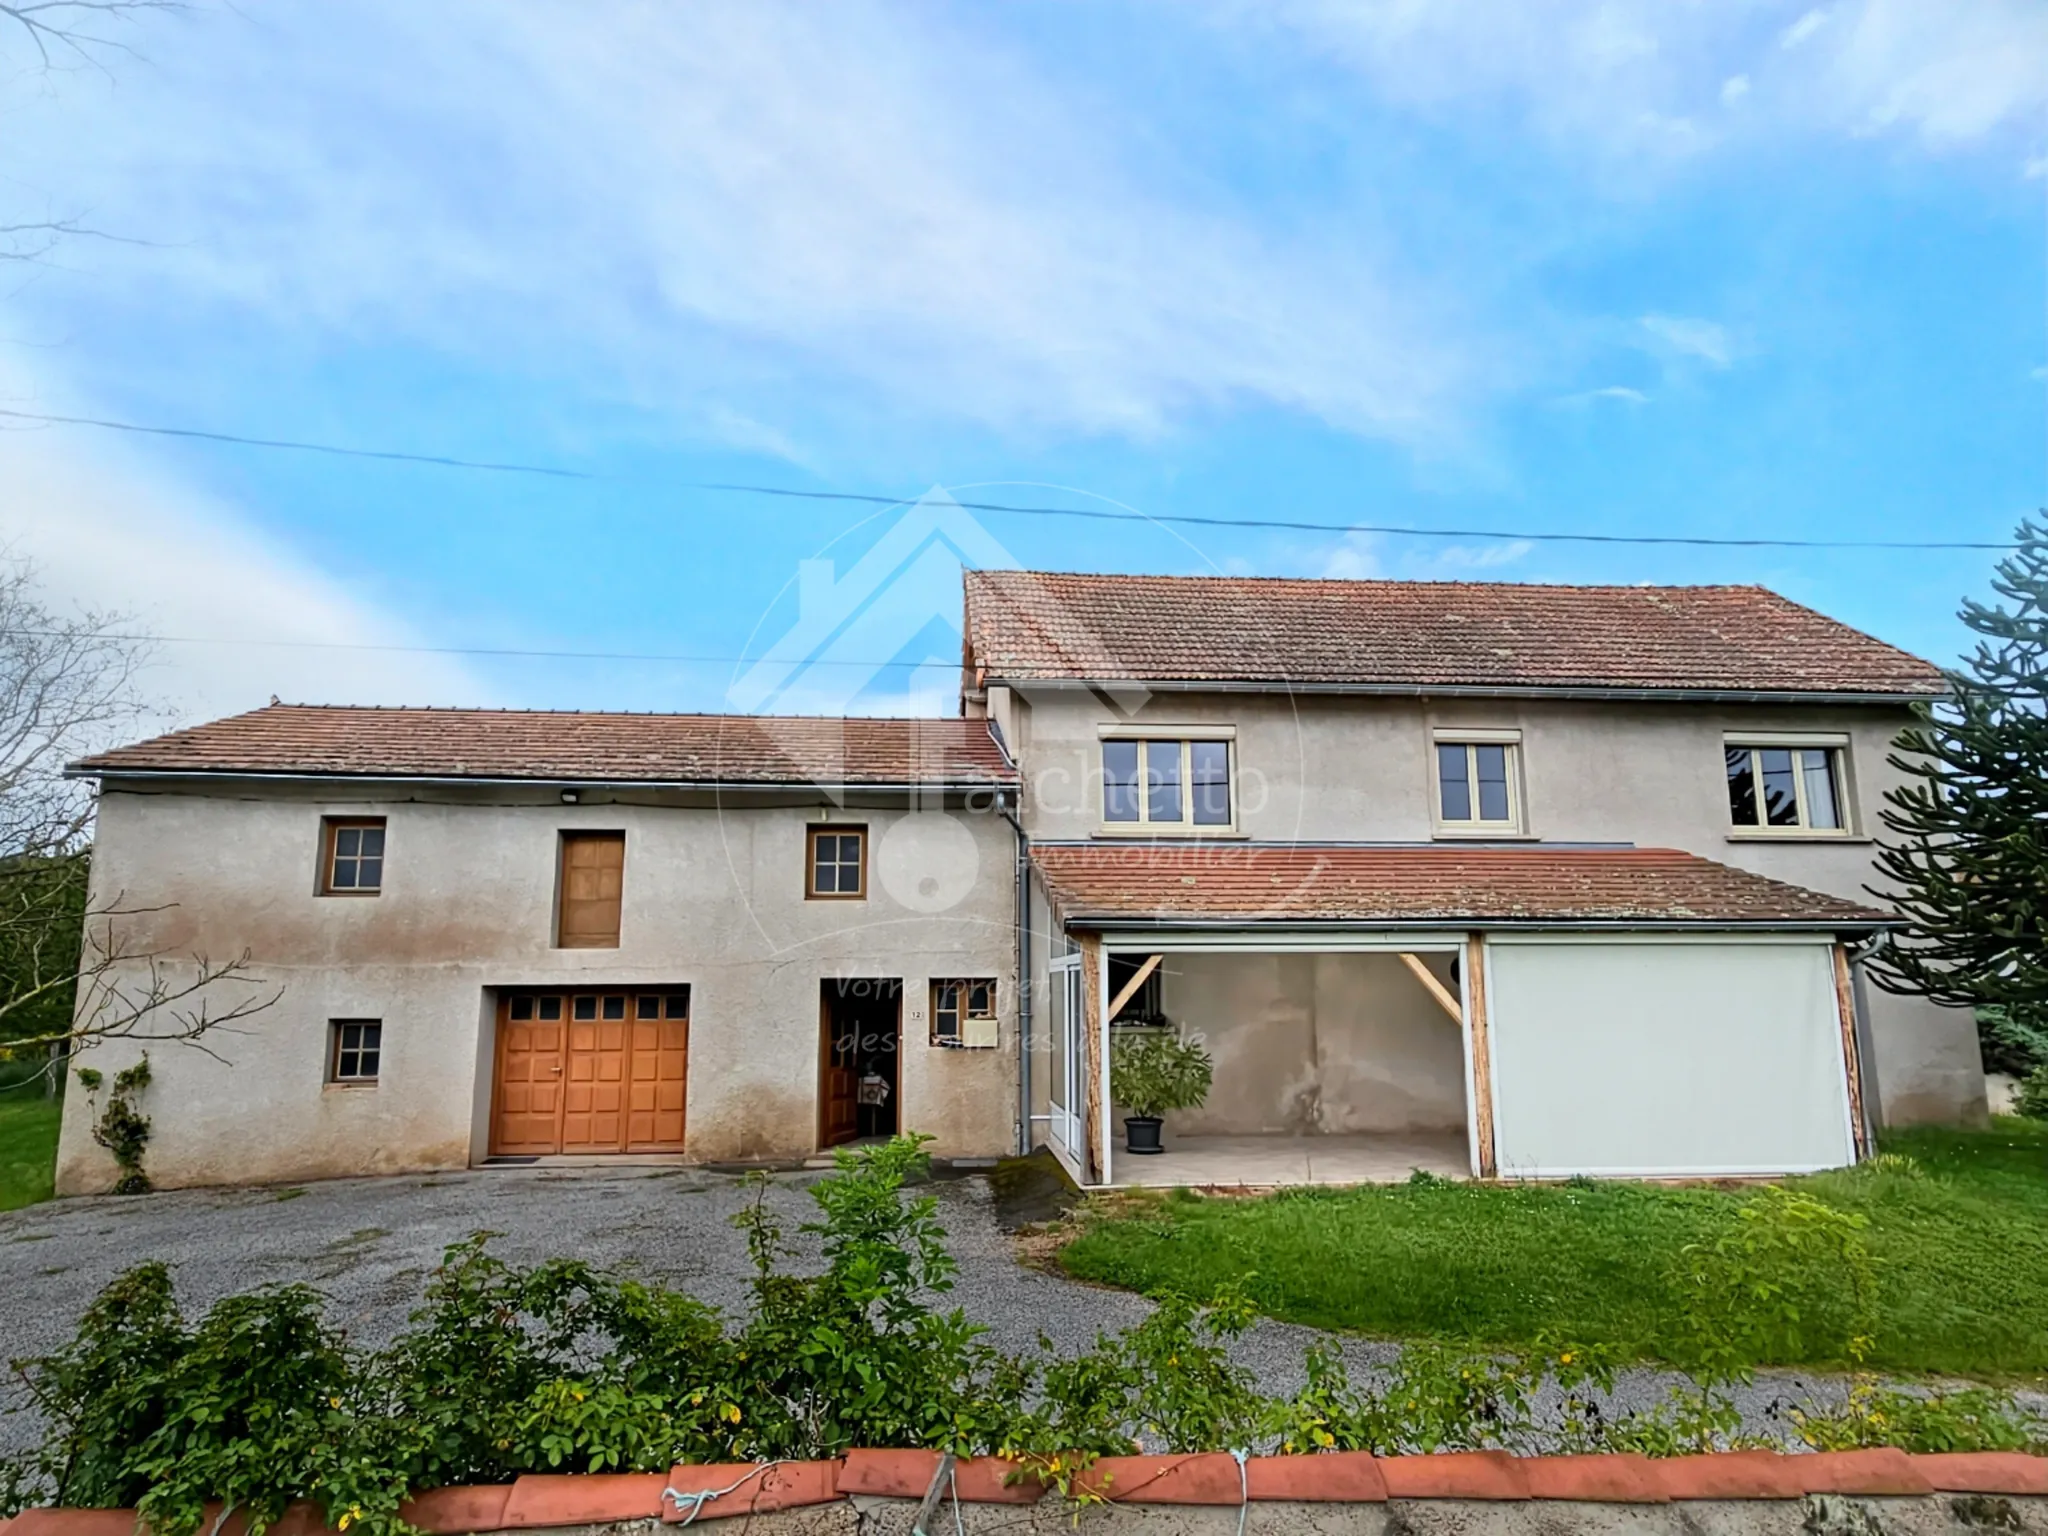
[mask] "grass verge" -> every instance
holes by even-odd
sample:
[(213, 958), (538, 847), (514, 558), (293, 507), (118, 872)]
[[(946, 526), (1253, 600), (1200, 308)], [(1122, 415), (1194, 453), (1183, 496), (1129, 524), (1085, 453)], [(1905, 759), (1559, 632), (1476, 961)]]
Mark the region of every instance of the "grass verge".
[(10, 1210), (51, 1198), (61, 1102), (52, 1102), (23, 1088), (10, 1093), (0, 1093), (0, 1211)]
[[(1186, 1193), (1123, 1197), (1084, 1211), (1058, 1261), (1075, 1277), (1151, 1293), (1174, 1290), (1200, 1298), (1225, 1281), (1240, 1280), (1261, 1312), (1285, 1320), (1382, 1336), (1526, 1345), (1542, 1334), (1664, 1358), (1676, 1342), (1677, 1296), (1671, 1276), (1684, 1246), (1720, 1230), (1752, 1192), (1741, 1187), (1674, 1187), (1583, 1181), (1569, 1185), (1489, 1186), (1419, 1180), (1408, 1185), (1284, 1192), (1260, 1198), (1207, 1197)], [(1867, 1216), (1869, 1244), (1880, 1265), (1880, 1318), (1873, 1367), (2011, 1381), (2048, 1375), (2048, 1124), (2001, 1118), (1989, 1132), (1914, 1130), (1889, 1135), (1884, 1148), (1910, 1159), (1792, 1181), (1829, 1204)], [(1837, 1364), (1787, 1360), (1756, 1364)]]

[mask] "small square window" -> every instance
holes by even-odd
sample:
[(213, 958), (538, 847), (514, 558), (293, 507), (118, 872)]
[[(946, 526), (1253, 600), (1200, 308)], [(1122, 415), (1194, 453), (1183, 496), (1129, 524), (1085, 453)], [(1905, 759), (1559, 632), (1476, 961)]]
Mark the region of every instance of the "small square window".
[(594, 996), (584, 995), (573, 999), (573, 1018), (577, 1021), (591, 1021), (597, 1018), (598, 999)]
[(665, 1001), (665, 1011), (667, 1019), (676, 1020), (688, 1019), (689, 1014), (689, 995), (686, 991), (667, 994)]
[(374, 1084), (379, 1078), (381, 1050), (381, 1020), (335, 1020), (330, 1023), (329, 1081), (338, 1084)]
[(544, 996), (538, 999), (537, 1017), (541, 1021), (548, 1022), (559, 1021), (562, 1016), (562, 998), (558, 996)]
[(513, 997), (509, 1004), (509, 1018), (514, 1021), (529, 1021), (533, 1019), (535, 998), (523, 995)]
[(1436, 742), (1437, 822), (1447, 831), (1513, 833), (1520, 831), (1521, 816), (1515, 770), (1516, 746), (1509, 741), (1441, 741)]
[(863, 899), (865, 894), (865, 861), (866, 827), (812, 827), (808, 835), (808, 867), (806, 893), (810, 899)]
[(608, 1021), (623, 1020), (626, 1016), (626, 998), (622, 995), (607, 995), (602, 1000), (602, 1018)]
[(933, 980), (930, 1042), (936, 1046), (959, 1047), (985, 1047), (995, 1045), (995, 1015), (996, 983), (989, 979)]
[(321, 892), (328, 895), (376, 895), (381, 891), (386, 835), (385, 821), (381, 818), (348, 819), (328, 818), (323, 821)]
[(661, 1016), (661, 997), (657, 995), (642, 995), (637, 999), (636, 1010), (636, 1018), (643, 1020), (658, 1020)]

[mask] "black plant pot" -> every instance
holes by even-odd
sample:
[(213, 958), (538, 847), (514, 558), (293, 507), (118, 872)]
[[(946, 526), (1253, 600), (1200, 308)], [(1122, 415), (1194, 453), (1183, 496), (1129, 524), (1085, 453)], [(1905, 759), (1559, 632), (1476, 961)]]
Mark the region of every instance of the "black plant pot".
[(1161, 1132), (1163, 1122), (1159, 1117), (1131, 1116), (1125, 1118), (1126, 1136), (1126, 1151), (1135, 1154), (1153, 1155), (1162, 1153)]

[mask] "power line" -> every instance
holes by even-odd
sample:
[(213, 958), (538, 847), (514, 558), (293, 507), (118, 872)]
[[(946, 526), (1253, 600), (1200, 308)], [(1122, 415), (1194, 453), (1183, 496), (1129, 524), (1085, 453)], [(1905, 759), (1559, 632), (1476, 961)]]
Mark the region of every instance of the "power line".
[[(1228, 517), (955, 500), (963, 510), (1003, 515), (1346, 535), (1360, 533), (1394, 537), (1470, 539), (1514, 542), (1705, 548), (1918, 551), (2003, 551), (2014, 547), (2010, 541), (1814, 539), (1675, 535), (1637, 535), (1359, 523), (1338, 524), (1291, 519)], [(625, 478), (550, 466), (362, 449), (294, 440), (258, 438), (218, 432), (0, 409), (0, 417), (46, 424), (85, 426), (124, 432), (448, 468), (531, 475), (597, 483)], [(678, 482), (679, 488), (790, 499), (886, 506), (910, 505), (920, 498), (854, 492), (814, 490), (733, 482)]]
[(440, 467), (523, 474), (578, 480), (599, 478), (582, 471), (514, 463), (482, 461), (401, 452), (360, 449), (292, 440), (254, 438), (204, 430), (133, 424), (104, 419), (34, 413), (0, 408), (0, 417), (46, 424), (85, 426), (130, 433), (200, 440), (227, 444), (317, 453), (336, 456), (421, 464)]

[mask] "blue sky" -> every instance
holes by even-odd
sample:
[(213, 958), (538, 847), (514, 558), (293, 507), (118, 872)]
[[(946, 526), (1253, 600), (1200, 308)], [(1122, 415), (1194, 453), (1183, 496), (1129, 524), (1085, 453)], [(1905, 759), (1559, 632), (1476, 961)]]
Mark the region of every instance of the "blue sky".
[[(1357, 0), (781, 5), (207, 0), (128, 27), (133, 54), (40, 74), (19, 38), (0, 35), (0, 222), (67, 216), (147, 244), (71, 239), (37, 265), (0, 264), (0, 406), (582, 470), (587, 483), (402, 466), (50, 428), (0, 433), (0, 524), (63, 602), (129, 610), (160, 634), (237, 642), (165, 645), (152, 679), (178, 717), (286, 699), (659, 708), (725, 708), (737, 668), (795, 622), (800, 561), (854, 565), (894, 514), (693, 489), (715, 480), (1347, 524), (1833, 538), (1996, 538), (2048, 497), (2048, 13), (2036, 0)], [(1019, 564), (1119, 570), (1587, 581), (1759, 581), (1939, 660), (1955, 655), (1957, 598), (1984, 586), (1988, 555), (1574, 546), (988, 517), (984, 530)], [(428, 654), (463, 647), (709, 657), (664, 663)], [(896, 668), (857, 707), (936, 703), (930, 677)], [(921, 630), (902, 656), (945, 655), (950, 638)]]

